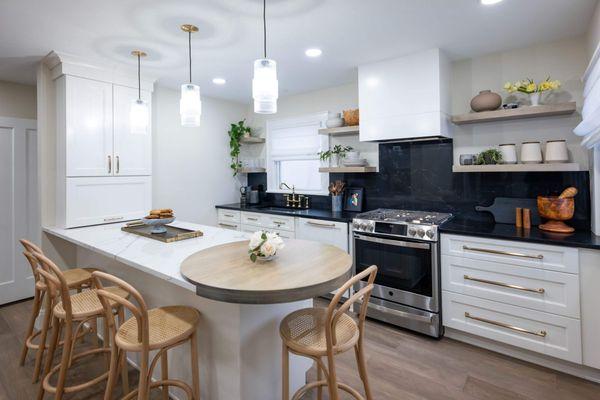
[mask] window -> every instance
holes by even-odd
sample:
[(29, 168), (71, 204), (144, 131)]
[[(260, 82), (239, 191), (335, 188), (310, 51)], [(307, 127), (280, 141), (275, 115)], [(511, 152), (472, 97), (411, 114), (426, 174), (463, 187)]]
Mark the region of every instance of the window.
[(266, 164), (268, 180), (267, 191), (277, 193), (288, 193), (288, 189), (280, 190), (280, 184), (284, 182), (291, 186), (295, 186), (297, 193), (310, 194), (327, 194), (327, 187), (329, 183), (329, 175), (325, 173), (319, 173), (320, 162), (317, 153), (328, 148), (330, 138), (326, 135), (318, 135), (318, 129), (324, 126), (327, 116), (326, 112), (301, 117), (267, 122), (267, 160)]

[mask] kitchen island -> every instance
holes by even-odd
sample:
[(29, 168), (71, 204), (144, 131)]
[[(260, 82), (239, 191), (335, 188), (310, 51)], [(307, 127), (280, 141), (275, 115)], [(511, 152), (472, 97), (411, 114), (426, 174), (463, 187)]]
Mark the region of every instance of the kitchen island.
[[(178, 304), (196, 307), (202, 315), (199, 329), (200, 373), (202, 397), (215, 400), (245, 399), (276, 399), (281, 397), (281, 344), (278, 332), (278, 324), (284, 316), (297, 309), (312, 306), (312, 298), (272, 304), (243, 304), (236, 302), (215, 300), (196, 294), (197, 286), (181, 276), (180, 267), (184, 261), (198, 252), (218, 246), (248, 240), (248, 234), (218, 228), (177, 221), (174, 226), (202, 231), (204, 236), (171, 243), (165, 243), (121, 231), (122, 223), (73, 229), (43, 228), (48, 240), (61, 252), (65, 253), (63, 258), (69, 266), (94, 266), (128, 281), (141, 292), (150, 307)], [(169, 352), (170, 375), (191, 382), (186, 345)], [(311, 360), (293, 356), (290, 360), (290, 388), (292, 392), (305, 383), (305, 373), (311, 365)], [(343, 272), (328, 285), (321, 287), (325, 294), (350, 274), (351, 258), (341, 251)], [(127, 355), (131, 363), (136, 363), (135, 353)], [(310, 257), (305, 257), (306, 268), (310, 268)], [(173, 389), (173, 394), (179, 397), (180, 393)]]

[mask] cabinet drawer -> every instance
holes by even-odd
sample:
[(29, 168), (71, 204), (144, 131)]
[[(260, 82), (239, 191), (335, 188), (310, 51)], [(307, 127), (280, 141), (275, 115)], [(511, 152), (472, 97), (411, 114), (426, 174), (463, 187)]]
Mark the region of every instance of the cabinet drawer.
[(235, 223), (239, 225), (241, 218), (241, 212), (239, 211), (224, 209), (218, 209), (218, 221), (221, 222), (231, 223)]
[(569, 361), (581, 364), (582, 357), (581, 342), (581, 329), (580, 320), (536, 311), (501, 303), (459, 294), (443, 291), (442, 295), (443, 309), (443, 322), (445, 326), (511, 345)]
[(579, 318), (580, 312), (579, 275), (570, 274), (480, 260), (442, 255), (442, 288), (446, 291), (469, 295), (491, 300), (575, 318)]
[(296, 236), (298, 239), (311, 240), (336, 246), (347, 252), (349, 251), (348, 244), (348, 223), (302, 218), (297, 218), (297, 223)]
[(250, 212), (241, 212), (241, 223), (245, 225), (252, 225), (258, 227), (264, 227), (266, 226), (266, 222), (264, 219), (264, 215), (262, 214)]
[(270, 228), (270, 230), (280, 230), (293, 231), (295, 230), (294, 225), (294, 217), (290, 217), (264, 214), (261, 216), (266, 228)]
[(577, 274), (579, 270), (578, 265), (578, 249), (566, 247), (543, 245), (539, 244), (464, 236), (442, 234), (441, 251), (443, 255), (463, 257), (479, 260), (491, 261), (501, 263)]
[[(295, 233), (290, 231), (279, 230), (275, 229), (269, 229), (269, 231), (275, 233), (279, 234), (280, 237), (284, 239), (294, 239), (295, 237)], [(241, 230), (242, 232), (249, 233), (253, 233), (260, 229), (254, 226), (248, 225), (242, 225)]]

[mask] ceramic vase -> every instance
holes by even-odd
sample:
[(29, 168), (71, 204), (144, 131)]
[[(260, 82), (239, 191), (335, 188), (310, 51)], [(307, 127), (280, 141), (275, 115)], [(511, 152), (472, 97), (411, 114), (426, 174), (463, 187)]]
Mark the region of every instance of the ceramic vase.
[(331, 196), (332, 200), (332, 212), (340, 212), (342, 211), (343, 195), (338, 195), (336, 196)]
[(531, 106), (539, 106), (540, 104), (540, 97), (541, 93), (539, 92), (533, 92), (535, 93), (530, 93), (529, 97), (530, 97)]
[(502, 103), (502, 99), (500, 95), (489, 90), (483, 90), (477, 95), (472, 99), (470, 105), (473, 111), (477, 112), (488, 111), (492, 111), (498, 109)]

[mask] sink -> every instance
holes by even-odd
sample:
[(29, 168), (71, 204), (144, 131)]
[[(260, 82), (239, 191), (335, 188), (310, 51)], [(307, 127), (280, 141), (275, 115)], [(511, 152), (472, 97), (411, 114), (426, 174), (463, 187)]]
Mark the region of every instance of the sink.
[(261, 210), (272, 211), (288, 213), (293, 214), (297, 213), (299, 211), (304, 211), (300, 209), (293, 209), (281, 207), (277, 207), (269, 206), (267, 207), (262, 207), (260, 208)]

